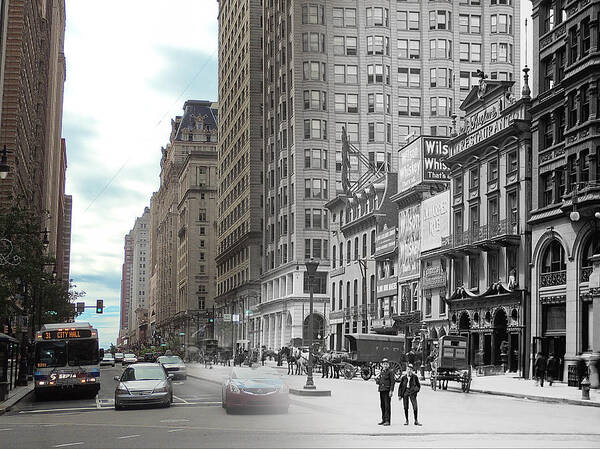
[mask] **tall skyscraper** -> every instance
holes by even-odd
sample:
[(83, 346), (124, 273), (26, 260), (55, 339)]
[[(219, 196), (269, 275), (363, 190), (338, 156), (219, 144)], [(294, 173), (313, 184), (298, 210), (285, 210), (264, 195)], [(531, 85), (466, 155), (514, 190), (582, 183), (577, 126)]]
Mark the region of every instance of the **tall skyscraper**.
[(329, 299), (326, 280), (329, 269), (329, 220), (325, 204), (342, 192), (342, 164), (341, 138), (343, 127), (357, 153), (350, 161), (351, 179), (357, 179), (365, 173), (368, 166), (398, 170), (397, 151), (411, 135), (450, 136), (454, 115), (472, 87), (478, 83), (477, 71), (482, 70), (491, 79), (515, 81), (515, 93), (519, 88), (519, 67), (520, 1), (514, 0), (444, 2), (369, 0), (346, 1), (338, 0), (309, 2), (264, 2), (264, 243), (262, 289), (260, 315), (253, 318), (253, 327), (261, 329), (261, 344), (277, 348), (306, 335), (308, 311), (308, 284), (304, 266), (305, 259), (313, 258), (321, 261), (315, 286), (316, 300), (315, 313), (326, 316)]
[(120, 308), (119, 344), (123, 344), (124, 340), (128, 339), (131, 295), (131, 281), (133, 257), (133, 244), (132, 233), (131, 231), (124, 237), (124, 261), (122, 267), (121, 289)]
[[(262, 115), (262, 53), (263, 25), (261, 0), (219, 0), (219, 116), (225, 119), (219, 120), (218, 177), (217, 267), (216, 330), (220, 346), (235, 346), (238, 340), (247, 340), (248, 329), (245, 317), (251, 303), (257, 301), (260, 290), (262, 227), (263, 138)], [(240, 316), (239, 324), (222, 321), (225, 313)]]

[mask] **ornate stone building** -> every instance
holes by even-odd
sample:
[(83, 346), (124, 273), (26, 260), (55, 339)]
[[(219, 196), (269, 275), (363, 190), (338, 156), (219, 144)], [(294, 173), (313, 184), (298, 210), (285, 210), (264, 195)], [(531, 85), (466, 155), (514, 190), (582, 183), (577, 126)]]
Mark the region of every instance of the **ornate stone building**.
[(486, 370), (497, 369), (503, 364), (506, 369), (526, 375), (528, 370), (529, 338), (528, 334), (530, 286), (528, 269), (531, 258), (531, 236), (528, 221), (530, 217), (532, 170), (530, 154), (531, 145), (530, 124), (530, 93), (526, 76), (521, 99), (515, 101), (514, 82), (488, 80), (482, 72), (479, 86), (473, 88), (460, 107), (467, 114), (456, 136), (450, 142), (450, 154), (446, 161), (451, 170), (451, 187), (450, 235), (442, 240), (441, 252), (451, 263), (451, 272), (448, 317), (451, 331), (468, 336), (469, 361), (476, 366), (484, 366)]
[(589, 277), (592, 270), (592, 255), (598, 252), (600, 234), (598, 230), (600, 205), (600, 172), (599, 168), (600, 128), (600, 102), (599, 98), (600, 68), (599, 24), (600, 2), (587, 0), (573, 1), (548, 1), (533, 0), (533, 46), (534, 64), (532, 122), (533, 196), (531, 219), (532, 236), (531, 279), (532, 285), (531, 316), (532, 358), (538, 350), (547, 355), (554, 354), (563, 362), (561, 376), (565, 380), (574, 367), (576, 357), (582, 354), (597, 359), (600, 347), (595, 335), (599, 327), (598, 314), (589, 291)]

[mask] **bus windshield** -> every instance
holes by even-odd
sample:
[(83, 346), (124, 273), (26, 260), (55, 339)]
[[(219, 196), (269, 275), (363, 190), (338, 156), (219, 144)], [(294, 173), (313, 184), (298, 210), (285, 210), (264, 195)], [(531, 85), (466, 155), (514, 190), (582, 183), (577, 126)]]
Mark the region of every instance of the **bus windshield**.
[(68, 342), (68, 362), (70, 366), (85, 365), (93, 365), (97, 364), (98, 350), (98, 344), (97, 340), (73, 340)]
[(57, 341), (53, 342), (50, 341), (46, 342), (41, 342), (36, 345), (36, 363), (38, 368), (53, 367), (62, 367), (66, 365), (67, 361), (67, 353), (66, 342), (62, 341)]

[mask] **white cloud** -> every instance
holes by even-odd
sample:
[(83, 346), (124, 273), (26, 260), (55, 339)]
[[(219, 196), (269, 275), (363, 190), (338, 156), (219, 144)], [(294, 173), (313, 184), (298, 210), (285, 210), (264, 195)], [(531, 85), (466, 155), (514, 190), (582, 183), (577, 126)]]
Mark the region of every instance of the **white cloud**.
[[(213, 0), (103, 0), (68, 0), (65, 45), (67, 68), (64, 104), (63, 135), (66, 139), (68, 156), (67, 193), (73, 194), (73, 211), (71, 275), (80, 290), (87, 291), (86, 301), (89, 306), (101, 297), (107, 305), (118, 306), (120, 301), (120, 277), (123, 260), (124, 237), (149, 203), (152, 192), (158, 188), (160, 149), (168, 141), (171, 118), (182, 113), (183, 102), (188, 98), (216, 100), (217, 1)], [(118, 330), (118, 317), (86, 313), (85, 318), (102, 329), (101, 338), (104, 344), (115, 340)], [(118, 174), (105, 190), (106, 185), (120, 169)]]

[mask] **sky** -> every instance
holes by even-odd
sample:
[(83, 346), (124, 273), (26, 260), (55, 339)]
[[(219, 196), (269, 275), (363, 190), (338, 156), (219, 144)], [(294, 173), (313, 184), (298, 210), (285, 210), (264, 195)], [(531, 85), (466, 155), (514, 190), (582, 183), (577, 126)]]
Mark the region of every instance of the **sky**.
[[(116, 342), (118, 332), (121, 273), (124, 255), (124, 238), (148, 204), (152, 193), (158, 189), (159, 181), (161, 147), (167, 144), (170, 131), (170, 120), (182, 112), (183, 103), (188, 99), (217, 101), (217, 19), (218, 5), (216, 0), (66, 0), (67, 19), (65, 41), (67, 72), (64, 101), (63, 136), (66, 140), (68, 162), (66, 191), (73, 196), (71, 276), (79, 291), (86, 291), (85, 301), (87, 306), (95, 306), (97, 299), (103, 299), (105, 307), (103, 314), (96, 314), (93, 307), (77, 319), (91, 322), (99, 331), (101, 346), (106, 347)], [(522, 0), (522, 21), (531, 14), (531, 2)], [(524, 35), (520, 44), (523, 50), (525, 41)], [(527, 30), (531, 36), (531, 19)], [(528, 54), (531, 67), (531, 45)]]
[(188, 99), (217, 100), (217, 0), (66, 0), (66, 15), (65, 53), (67, 68), (64, 99), (63, 136), (66, 140), (68, 162), (66, 192), (73, 196), (71, 276), (78, 289), (86, 292), (84, 299), (87, 306), (95, 306), (97, 298), (104, 301), (105, 308), (102, 316), (95, 313), (94, 307), (76, 319), (90, 322), (99, 329), (100, 342), (103, 348), (116, 341), (118, 333), (121, 273), (124, 254), (124, 238), (149, 203), (151, 195), (159, 186), (161, 147), (168, 143), (171, 119), (183, 113), (183, 104)]

